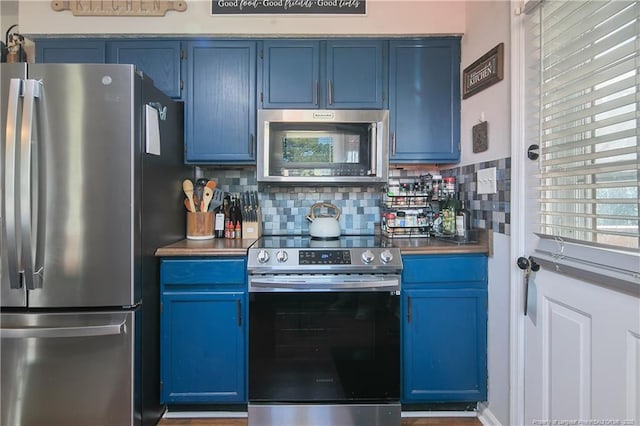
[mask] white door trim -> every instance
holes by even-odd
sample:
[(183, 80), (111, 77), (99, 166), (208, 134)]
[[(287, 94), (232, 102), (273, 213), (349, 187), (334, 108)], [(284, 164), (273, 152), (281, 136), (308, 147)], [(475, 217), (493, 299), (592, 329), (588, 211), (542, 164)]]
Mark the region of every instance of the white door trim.
[(511, 239), (510, 243), (511, 267), (510, 282), (511, 286), (510, 301), (510, 380), (509, 422), (513, 425), (524, 425), (524, 409), (525, 337), (524, 333), (525, 327), (523, 311), (524, 305), (522, 273), (517, 267), (515, 262), (518, 257), (525, 255), (525, 212), (524, 208), (525, 196), (525, 181), (523, 174), (525, 158), (523, 142), (525, 138), (525, 115), (524, 100), (525, 82), (523, 78), (525, 67), (524, 29), (523, 24), (524, 16), (521, 12), (522, 2), (518, 0), (511, 0), (510, 28), (511, 36), (510, 66), (511, 84), (511, 190)]

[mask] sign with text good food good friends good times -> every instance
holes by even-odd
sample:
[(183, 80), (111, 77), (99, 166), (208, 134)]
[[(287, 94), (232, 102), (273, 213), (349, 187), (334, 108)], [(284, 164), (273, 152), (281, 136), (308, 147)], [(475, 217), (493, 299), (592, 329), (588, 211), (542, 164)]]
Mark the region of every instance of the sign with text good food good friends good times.
[(212, 0), (212, 15), (231, 15), (268, 14), (323, 14), (346, 15), (366, 15), (366, 0)]

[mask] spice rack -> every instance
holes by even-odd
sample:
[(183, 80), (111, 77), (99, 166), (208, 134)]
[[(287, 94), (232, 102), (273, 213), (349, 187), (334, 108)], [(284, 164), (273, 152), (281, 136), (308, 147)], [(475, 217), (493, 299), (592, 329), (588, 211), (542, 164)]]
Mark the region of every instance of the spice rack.
[(433, 221), (434, 213), (431, 204), (431, 197), (427, 194), (405, 195), (393, 195), (385, 194), (383, 200), (381, 224), (381, 228), (384, 235), (390, 238), (421, 238), (429, 237), (433, 228)]
[(439, 234), (438, 230), (440, 219), (440, 201), (453, 196), (455, 191), (455, 178), (444, 178), (428, 174), (421, 176), (418, 180), (405, 182), (397, 181), (388, 184), (382, 197), (381, 216), (381, 228), (383, 235), (389, 238), (424, 238)]

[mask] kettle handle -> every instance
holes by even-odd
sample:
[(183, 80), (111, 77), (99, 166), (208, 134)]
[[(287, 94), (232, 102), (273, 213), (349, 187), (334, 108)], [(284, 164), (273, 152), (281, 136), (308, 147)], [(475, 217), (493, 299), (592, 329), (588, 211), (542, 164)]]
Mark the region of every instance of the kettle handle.
[(335, 219), (339, 218), (341, 213), (339, 208), (333, 204), (325, 202), (320, 202), (312, 205), (310, 209), (310, 214), (306, 217), (311, 221), (316, 218), (314, 211), (318, 208), (326, 207), (328, 209), (333, 209), (335, 212)]

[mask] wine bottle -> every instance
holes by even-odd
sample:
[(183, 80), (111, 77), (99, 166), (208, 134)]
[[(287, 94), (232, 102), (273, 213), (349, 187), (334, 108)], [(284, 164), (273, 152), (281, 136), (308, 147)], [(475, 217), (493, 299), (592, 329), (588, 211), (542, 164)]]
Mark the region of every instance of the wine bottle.
[(224, 238), (225, 234), (224, 235), (225, 219), (224, 210), (222, 206), (220, 206), (215, 210), (214, 223), (214, 232), (215, 238)]

